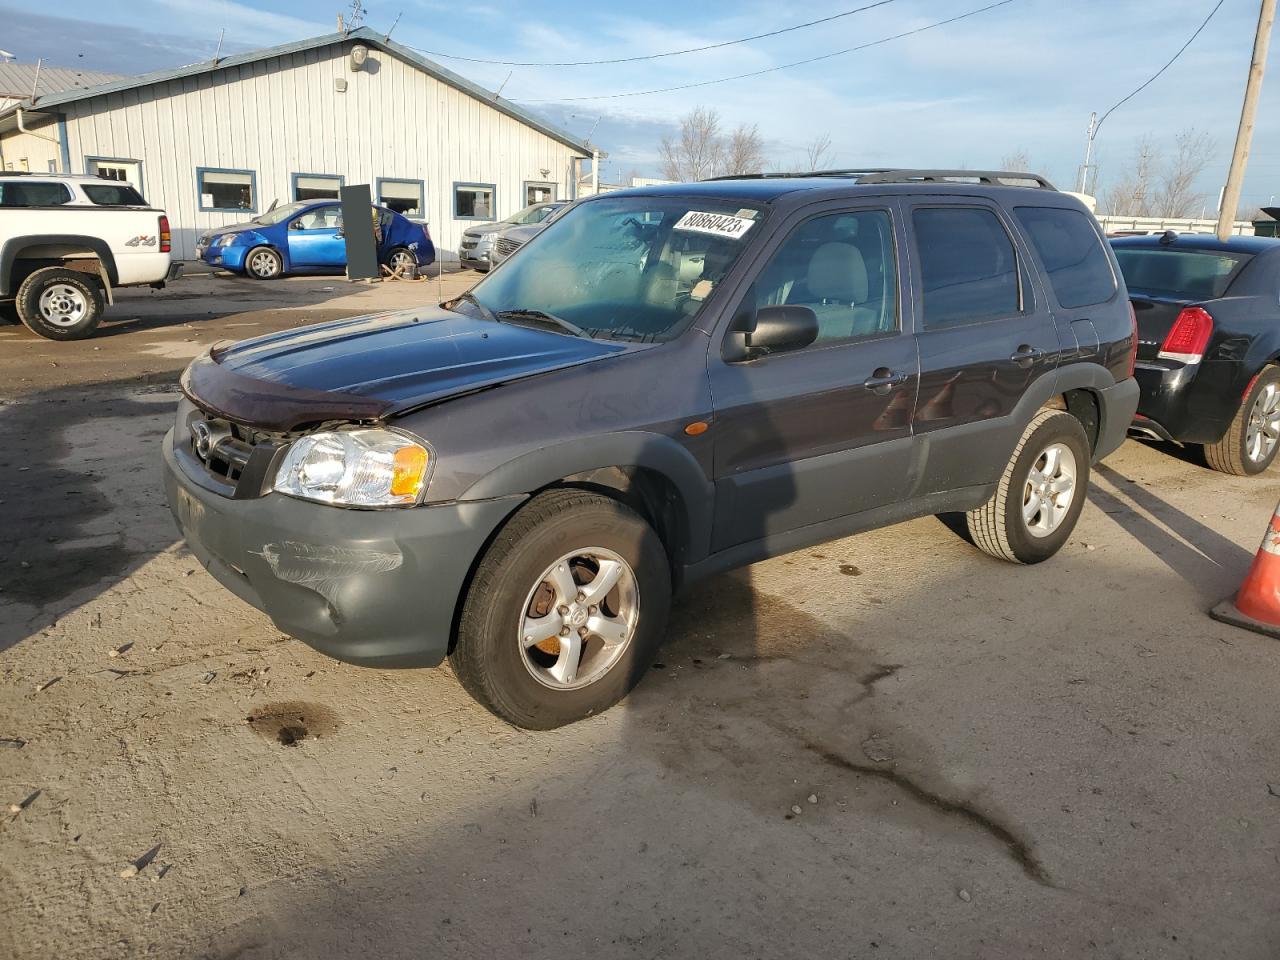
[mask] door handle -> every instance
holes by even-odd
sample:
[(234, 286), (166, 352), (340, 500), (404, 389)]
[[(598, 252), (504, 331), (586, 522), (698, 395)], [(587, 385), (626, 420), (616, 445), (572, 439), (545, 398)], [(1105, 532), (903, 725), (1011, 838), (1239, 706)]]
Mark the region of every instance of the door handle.
[(1038, 360), (1042, 359), (1045, 355), (1044, 351), (1038, 348), (1023, 343), (1011, 356), (1010, 360), (1019, 366), (1025, 368), (1029, 367)]
[(905, 382), (908, 378), (905, 373), (891, 371), (883, 367), (876, 370), (871, 377), (864, 381), (864, 387), (868, 390), (881, 395), (887, 394), (895, 387)]

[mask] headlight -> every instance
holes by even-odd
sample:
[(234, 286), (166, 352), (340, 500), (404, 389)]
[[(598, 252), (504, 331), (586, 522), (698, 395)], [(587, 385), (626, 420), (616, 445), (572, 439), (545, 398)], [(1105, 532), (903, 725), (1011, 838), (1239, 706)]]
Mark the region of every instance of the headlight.
[(218, 240), (218, 246), (225, 248), (231, 246), (235, 242), (237, 235), (235, 234), (227, 234)]
[(426, 489), (432, 463), (431, 453), (426, 446), (404, 435), (386, 429), (356, 429), (312, 434), (293, 441), (276, 475), (274, 490), (288, 495), (324, 503), (360, 507), (413, 505), (419, 502)]

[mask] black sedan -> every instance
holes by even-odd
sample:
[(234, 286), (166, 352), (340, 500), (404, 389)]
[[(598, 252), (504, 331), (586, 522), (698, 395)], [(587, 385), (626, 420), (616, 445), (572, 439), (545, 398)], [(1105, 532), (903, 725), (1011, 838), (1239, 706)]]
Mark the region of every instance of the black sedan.
[(1213, 235), (1167, 233), (1163, 235), (1118, 238), (1111, 241), (1130, 293), (1138, 327), (1137, 377), (1142, 395), (1131, 433), (1148, 438), (1202, 446), (1208, 464), (1219, 471), (1242, 476), (1262, 473), (1275, 459), (1280, 442), (1280, 260), (1280, 240), (1257, 237), (1233, 237), (1223, 243)]

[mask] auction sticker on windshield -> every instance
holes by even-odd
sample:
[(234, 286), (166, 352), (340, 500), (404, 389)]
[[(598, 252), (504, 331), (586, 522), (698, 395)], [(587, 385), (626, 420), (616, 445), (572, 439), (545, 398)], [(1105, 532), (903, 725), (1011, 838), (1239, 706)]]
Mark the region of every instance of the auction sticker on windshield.
[(754, 220), (746, 217), (707, 212), (689, 211), (676, 224), (674, 229), (715, 235), (733, 239), (741, 239), (754, 224)]

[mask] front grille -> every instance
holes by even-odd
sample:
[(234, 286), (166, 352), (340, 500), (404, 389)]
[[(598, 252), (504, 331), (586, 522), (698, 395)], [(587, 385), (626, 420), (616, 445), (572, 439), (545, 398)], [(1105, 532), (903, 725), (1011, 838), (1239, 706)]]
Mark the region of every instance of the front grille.
[(509, 256), (523, 244), (521, 242), (505, 237), (500, 237), (495, 240), (493, 244), (495, 251), (505, 256)]
[(464, 250), (472, 250), (478, 245), (479, 238), (463, 237), (461, 244), (461, 248)]
[(212, 479), (230, 495), (241, 498), (261, 495), (267, 467), (283, 441), (276, 435), (254, 430), (241, 424), (208, 415), (194, 409), (187, 418), (187, 449)]

